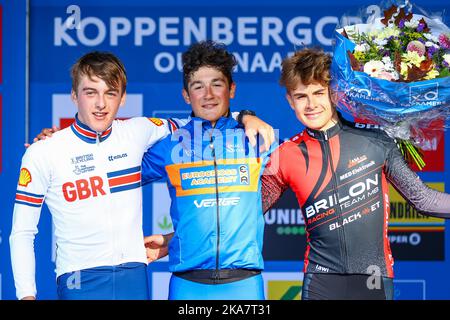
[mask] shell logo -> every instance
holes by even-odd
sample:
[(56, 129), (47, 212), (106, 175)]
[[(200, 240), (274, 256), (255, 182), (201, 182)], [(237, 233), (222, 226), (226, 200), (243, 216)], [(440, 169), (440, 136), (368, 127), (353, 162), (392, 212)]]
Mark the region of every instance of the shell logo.
[(31, 174), (30, 173), (28, 169), (24, 168), (22, 168), (20, 172), (19, 181), (19, 186), (22, 186), (27, 187), (27, 186), (32, 180)]
[(162, 120), (158, 118), (148, 118), (149, 120), (157, 126), (160, 126), (164, 124)]

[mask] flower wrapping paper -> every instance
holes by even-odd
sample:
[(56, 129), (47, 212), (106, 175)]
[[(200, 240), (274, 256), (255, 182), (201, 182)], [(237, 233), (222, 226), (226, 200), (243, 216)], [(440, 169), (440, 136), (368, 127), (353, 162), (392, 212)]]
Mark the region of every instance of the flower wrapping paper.
[[(370, 75), (367, 70), (376, 70), (378, 62), (371, 61), (363, 68), (359, 65), (359, 70), (355, 70), (355, 62), (351, 58), (357, 44), (345, 36), (344, 30), (359, 33), (369, 33), (386, 32), (386, 27), (379, 18), (372, 23), (352, 25), (336, 30), (335, 35), (336, 40), (331, 68), (331, 87), (336, 95), (336, 104), (339, 109), (348, 112), (356, 117), (368, 119), (382, 126), (391, 137), (408, 140), (420, 147), (421, 135), (421, 129), (430, 128), (430, 124), (437, 119), (447, 119), (450, 115), (450, 77), (448, 76), (419, 81), (392, 81)], [(413, 19), (417, 21), (423, 18), (435, 40), (443, 34), (450, 34), (449, 28), (438, 19), (433, 19), (420, 15), (412, 15)], [(404, 50), (416, 50), (414, 42)], [(442, 130), (442, 128), (432, 128), (433, 129)]]

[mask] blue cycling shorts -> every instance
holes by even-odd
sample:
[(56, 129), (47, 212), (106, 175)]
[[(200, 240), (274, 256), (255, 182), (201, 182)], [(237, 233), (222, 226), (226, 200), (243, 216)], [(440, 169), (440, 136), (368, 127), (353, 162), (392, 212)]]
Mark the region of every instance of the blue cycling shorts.
[(57, 286), (58, 298), (62, 300), (148, 300), (149, 298), (147, 269), (145, 264), (134, 262), (111, 266), (101, 266), (67, 273), (58, 277), (57, 282)]
[(218, 284), (205, 284), (183, 279), (174, 275), (171, 276), (169, 288), (169, 300), (265, 300), (264, 289), (264, 285), (262, 275), (259, 274), (254, 276), (230, 283)]

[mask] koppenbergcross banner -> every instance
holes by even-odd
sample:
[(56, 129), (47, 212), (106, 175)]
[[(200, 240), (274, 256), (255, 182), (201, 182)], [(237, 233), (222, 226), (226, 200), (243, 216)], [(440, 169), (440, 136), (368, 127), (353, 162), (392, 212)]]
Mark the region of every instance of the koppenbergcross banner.
[[(12, 99), (13, 94), (24, 96), (25, 90), (14, 89), (8, 82), (18, 79), (25, 83), (26, 75), (13, 69), (15, 53), (25, 57), (26, 32), (16, 32), (11, 29), (14, 19), (25, 22), (25, 1), (2, 1), (0, 5), (3, 32), (10, 34), (3, 39), (0, 48), (4, 48), (0, 80), (0, 112), (1, 137), (0, 168), (2, 213), (0, 217), (0, 299), (16, 299), (10, 261), (8, 241), (20, 163), (24, 150), (22, 140), (10, 140), (15, 131), (23, 140), (27, 131), (30, 139), (44, 128), (53, 125), (65, 127), (70, 125), (77, 110), (70, 99), (71, 82), (70, 67), (82, 55), (93, 50), (110, 51), (120, 57), (126, 68), (129, 82), (126, 105), (118, 111), (120, 119), (136, 116), (184, 118), (190, 114), (190, 108), (182, 98), (181, 54), (194, 42), (211, 39), (224, 43), (238, 61), (234, 80), (237, 84), (236, 98), (232, 100), (232, 110), (251, 109), (277, 129), (282, 140), (304, 130), (285, 99), (285, 92), (278, 84), (282, 59), (299, 48), (319, 46), (332, 53), (335, 28), (343, 24), (364, 22), (382, 14), (379, 4), (367, 1), (340, 1), (322, 0), (311, 2), (281, 0), (275, 1), (217, 1), (195, 0), (191, 1), (99, 0), (94, 2), (85, 0), (58, 1), (54, 0), (31, 0), (29, 15), (29, 115), (17, 110), (24, 107)], [(444, 220), (426, 217), (417, 213), (395, 190), (391, 190), (389, 238), (395, 262), (395, 299), (450, 299), (450, 263), (448, 225)], [(302, 271), (307, 235), (302, 214), (294, 194), (289, 191), (265, 216), (266, 222), (264, 244), (266, 297), (270, 299), (298, 299), (303, 277)], [(55, 246), (50, 213), (44, 205), (35, 242), (37, 273), (38, 299), (56, 299), (56, 291), (54, 266)], [(421, 178), (434, 189), (449, 192), (450, 161), (446, 161), (450, 148), (446, 132), (429, 138), (425, 159), (428, 164), (420, 174)], [(153, 184), (144, 188), (144, 234), (172, 232), (169, 210), (170, 202), (165, 184)], [(167, 299), (169, 274), (166, 260), (149, 264), (150, 290), (152, 299)], [(449, 0), (421, 0), (414, 3), (431, 12), (442, 11), (450, 6)]]

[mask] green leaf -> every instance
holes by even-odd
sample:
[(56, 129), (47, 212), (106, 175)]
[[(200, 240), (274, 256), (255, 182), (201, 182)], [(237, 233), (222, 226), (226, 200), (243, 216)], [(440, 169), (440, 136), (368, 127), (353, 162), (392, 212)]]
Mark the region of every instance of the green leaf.
[(449, 68), (445, 68), (441, 69), (440, 74), (439, 72), (439, 77), (450, 77), (450, 72)]

